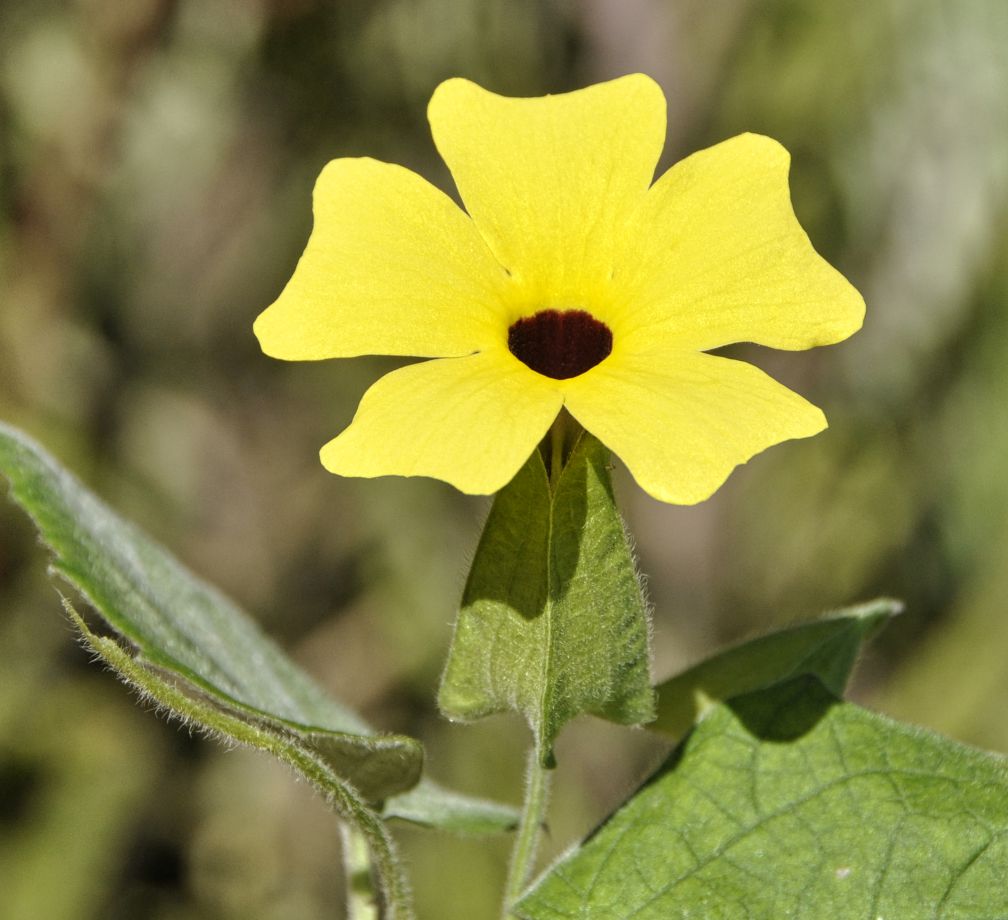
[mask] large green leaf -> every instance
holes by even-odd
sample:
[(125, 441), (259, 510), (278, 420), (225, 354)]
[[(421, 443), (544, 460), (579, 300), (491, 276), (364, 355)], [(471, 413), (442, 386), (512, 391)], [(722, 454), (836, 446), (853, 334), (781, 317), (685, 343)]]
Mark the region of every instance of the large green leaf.
[(415, 786), (422, 766), (422, 749), (418, 741), (404, 736), (377, 734), (358, 716), (332, 699), (273, 643), (246, 614), (214, 588), (197, 578), (164, 550), (119, 517), (22, 432), (0, 422), (0, 471), (10, 480), (12, 497), (31, 515), (54, 556), (52, 567), (80, 592), (119, 638), (120, 644), (91, 632), (80, 618), (74, 618), (87, 642), (128, 681), (176, 714), (210, 730), (269, 751), (293, 764), (328, 794), (326, 782), (348, 783), (367, 800), (386, 799), (386, 813), (427, 824), (475, 831), (505, 829), (515, 824), (515, 812), (503, 806), (465, 798), (428, 782), (397, 806), (394, 794)]
[(553, 490), (538, 450), (494, 501), (470, 572), (439, 697), (440, 708), (450, 718), (471, 719), (513, 709), (524, 714), (533, 729), (542, 760), (550, 763), (553, 740), (565, 722), (585, 711), (625, 724), (643, 723), (653, 716), (646, 613), (625, 532), (613, 500), (607, 450), (592, 435), (581, 435)]
[(581, 847), (553, 866), (518, 905), (516, 913), (527, 920), (571, 918), (658, 920), (878, 920), (994, 920), (1008, 916), (1008, 767), (1004, 760), (836, 700), (816, 678), (807, 676), (716, 705), (656, 774)]
[(230, 712), (294, 738), (321, 757), (368, 798), (381, 798), (415, 785), (423, 763), (420, 743), (405, 736), (377, 735), (356, 715), (330, 698), (271, 641), (245, 613), (213, 587), (199, 579), (136, 528), (121, 519), (26, 435), (0, 422), (0, 471), (10, 480), (12, 497), (34, 520), (54, 556), (52, 567), (78, 590), (116, 633), (129, 641), (138, 664), (170, 676)]
[(780, 683), (803, 674), (814, 675), (838, 697), (842, 696), (862, 645), (882, 628), (889, 619), (901, 611), (902, 603), (891, 599), (882, 598), (834, 612), (817, 621), (797, 625), (750, 640), (718, 653), (655, 687), (658, 695), (657, 718), (647, 727), (679, 738), (711, 707), (721, 701)]

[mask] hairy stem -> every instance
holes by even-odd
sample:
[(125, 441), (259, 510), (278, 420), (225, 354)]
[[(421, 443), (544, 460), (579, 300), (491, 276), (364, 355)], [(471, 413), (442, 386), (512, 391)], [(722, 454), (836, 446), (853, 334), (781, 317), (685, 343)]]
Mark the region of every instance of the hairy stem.
[(352, 786), (340, 779), (324, 761), (294, 740), (264, 726), (248, 722), (207, 701), (184, 692), (180, 687), (143, 666), (111, 639), (93, 634), (65, 597), (63, 604), (88, 646), (128, 683), (167, 709), (186, 724), (195, 725), (210, 733), (271, 753), (294, 768), (317, 788), (330, 808), (349, 825), (365, 844), (377, 883), (377, 894), (380, 901), (377, 915), (390, 920), (413, 920), (411, 892), (391, 834), (378, 813), (366, 803)]
[(379, 920), (379, 907), (377, 894), (374, 887), (373, 869), (367, 842), (361, 833), (349, 822), (340, 822), (344, 868), (346, 876), (347, 900), (346, 917), (350, 920)]
[(505, 889), (503, 919), (511, 917), (511, 908), (523, 892), (533, 871), (538, 847), (540, 832), (544, 823), (548, 801), (550, 770), (542, 765), (539, 752), (534, 746), (529, 752), (524, 805), (512, 852)]

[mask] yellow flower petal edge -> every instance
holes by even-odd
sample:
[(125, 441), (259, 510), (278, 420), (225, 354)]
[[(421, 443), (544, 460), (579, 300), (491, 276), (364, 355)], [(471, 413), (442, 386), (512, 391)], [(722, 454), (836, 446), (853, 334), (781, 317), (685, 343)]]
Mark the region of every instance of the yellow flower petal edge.
[(709, 498), (735, 467), (774, 443), (815, 434), (827, 425), (820, 410), (749, 364), (703, 353), (738, 340), (795, 350), (840, 341), (861, 327), (865, 304), (851, 285), (816, 253), (794, 215), (788, 192), (788, 153), (771, 138), (744, 134), (687, 157), (650, 185), (664, 135), (665, 101), (656, 83), (640, 74), (572, 92), (532, 99), (508, 99), (456, 78), (437, 87), (428, 109), (434, 138), (457, 183), (468, 213), (409, 170), (371, 160), (337, 160), (327, 166), (315, 189), (315, 227), (304, 256), (280, 298), (259, 317), (254, 328), (266, 352), (292, 360), (380, 353), (436, 358), (393, 371), (368, 389), (350, 426), (321, 450), (325, 468), (345, 476), (420, 475), (441, 479), (468, 493), (491, 494), (511, 480), (564, 406), (625, 462), (643, 489), (662, 501), (689, 504)]
[(561, 408), (563, 397), (557, 389), (499, 349), (461, 358), (448, 358), (414, 364), (389, 373), (374, 384), (363, 397), (352, 425), (320, 451), (323, 465), (332, 472), (346, 476), (372, 477), (381, 475), (426, 476), (440, 479), (469, 494), (492, 494), (507, 484), (543, 437)]
[(376, 354), (419, 356), (465, 355), (495, 342), (506, 276), (470, 220), (448, 197), (414, 173), (402, 167), (364, 158), (332, 160), (323, 170), (314, 189), (314, 229), (299, 264), (277, 301), (259, 316), (253, 328), (265, 353), (291, 361)]
[(793, 212), (788, 185), (790, 155), (778, 142), (760, 135), (743, 134), (691, 155), (670, 168), (651, 188), (626, 238), (630, 248), (622, 260), (628, 319), (624, 335), (630, 341), (673, 340), (700, 351), (746, 340), (780, 349), (803, 349), (842, 341), (861, 327), (865, 310), (863, 299), (847, 280), (817, 254)]
[(749, 363), (700, 353), (654, 352), (631, 356), (571, 382), (565, 398), (570, 413), (607, 445), (619, 444), (618, 453), (640, 486), (658, 500), (678, 504), (695, 504), (713, 495), (734, 468), (765, 448), (784, 440), (812, 436), (827, 427), (823, 412)]
[(650, 77), (634, 74), (572, 93), (533, 98), (507, 98), (488, 91), (465, 79), (450, 79), (436, 88), (427, 110), (435, 143), (451, 172), (467, 210), (500, 261), (532, 300), (557, 302), (586, 297), (586, 287), (606, 280), (613, 267), (613, 252), (620, 240), (622, 226), (647, 194), (665, 139), (666, 103), (661, 90)]

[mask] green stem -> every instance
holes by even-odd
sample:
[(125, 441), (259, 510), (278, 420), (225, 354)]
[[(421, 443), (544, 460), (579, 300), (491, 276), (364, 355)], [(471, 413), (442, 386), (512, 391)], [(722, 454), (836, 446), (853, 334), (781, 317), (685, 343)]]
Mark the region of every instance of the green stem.
[(379, 911), (378, 898), (374, 886), (373, 869), (368, 844), (365, 838), (351, 823), (345, 821), (340, 823), (347, 892), (347, 920), (379, 920)]
[(205, 730), (270, 753), (291, 765), (317, 788), (330, 808), (354, 829), (366, 845), (377, 882), (382, 913), (376, 914), (390, 920), (411, 920), (414, 916), (410, 889), (393, 840), (383, 820), (359, 795), (354, 788), (337, 776), (327, 764), (292, 738), (276, 734), (264, 725), (256, 725), (188, 694), (144, 667), (111, 639), (93, 634), (67, 599), (63, 598), (64, 606), (88, 645), (127, 682), (189, 724), (195, 724)]
[(505, 920), (511, 916), (511, 908), (524, 891), (533, 870), (539, 841), (540, 832), (544, 823), (548, 799), (550, 771), (542, 765), (538, 750), (534, 747), (530, 750), (526, 781), (525, 800), (519, 826), (512, 851), (505, 891), (503, 916)]

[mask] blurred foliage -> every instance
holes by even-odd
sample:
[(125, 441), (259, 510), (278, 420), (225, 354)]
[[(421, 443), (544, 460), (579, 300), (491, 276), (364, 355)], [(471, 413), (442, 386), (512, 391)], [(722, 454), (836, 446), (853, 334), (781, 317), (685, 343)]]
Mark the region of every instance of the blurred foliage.
[[(868, 657), (855, 694), (872, 705), (984, 746), (1008, 751), (1008, 578), (1002, 555), (1008, 542), (1008, 313), (1008, 56), (1008, 6), (998, 0), (725, 0), (567, 0), (6, 0), (0, 7), (0, 415), (31, 431), (113, 504), (248, 606), (321, 680), (380, 727), (422, 737), (434, 775), (472, 792), (517, 799), (527, 735), (514, 719), (451, 727), (436, 716), (432, 703), (464, 574), (486, 506), (433, 481), (338, 481), (317, 465), (316, 449), (349, 420), (366, 385), (395, 363), (382, 359), (287, 366), (260, 356), (249, 324), (286, 281), (310, 229), (310, 186), (328, 158), (366, 154), (406, 164), (451, 189), (426, 131), (425, 102), (439, 79), (461, 73), (502, 92), (537, 95), (640, 69), (658, 78), (671, 101), (667, 161), (744, 129), (770, 133), (792, 150), (794, 203), (816, 246), (850, 276), (869, 301), (867, 326), (852, 342), (820, 353), (741, 352), (826, 408), (832, 428), (813, 441), (781, 445), (737, 472), (716, 498), (694, 509), (658, 505), (620, 474), (618, 483), (655, 606), (656, 676), (663, 677), (725, 641), (879, 593), (905, 597), (909, 606)], [(146, 714), (73, 644), (24, 519), (10, 506), (0, 508), (0, 881), (10, 918), (328, 918), (339, 895), (338, 834), (326, 812), (282, 770), (248, 752), (224, 752)], [(661, 754), (645, 735), (584, 719), (561, 737), (551, 851), (590, 828)], [(422, 917), (495, 916), (507, 841), (478, 845), (404, 831)], [(443, 884), (446, 863), (461, 883)]]

